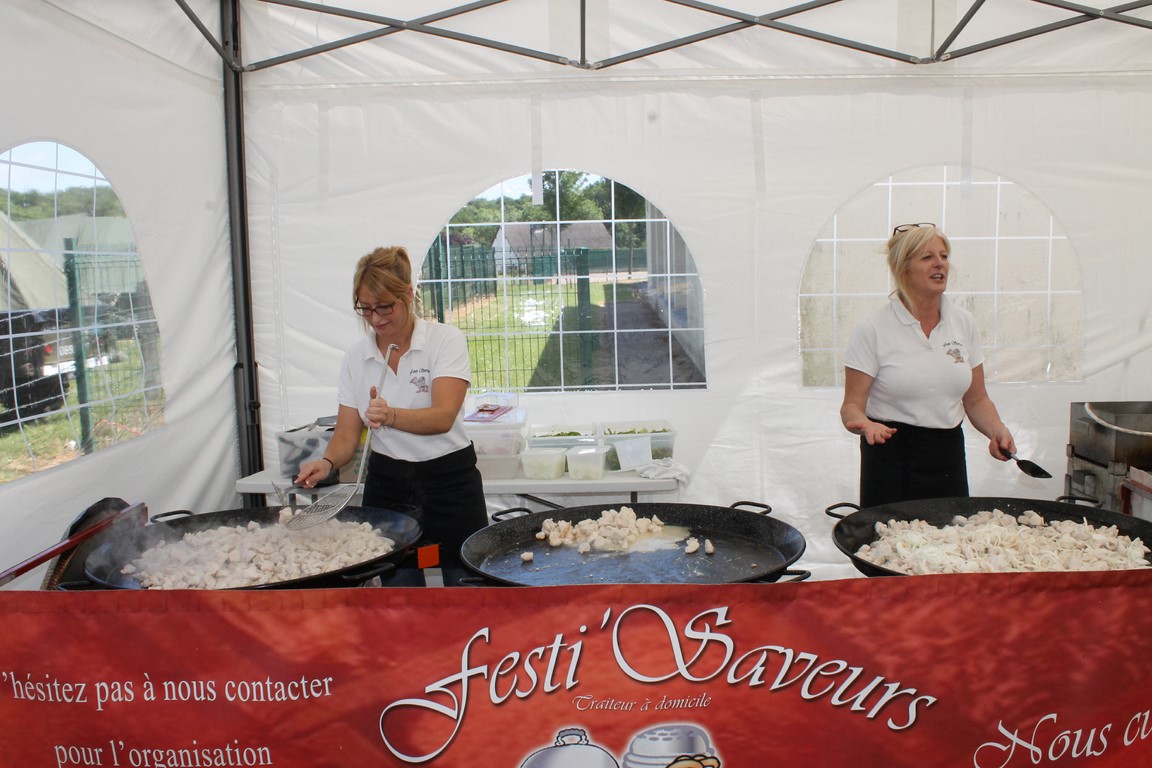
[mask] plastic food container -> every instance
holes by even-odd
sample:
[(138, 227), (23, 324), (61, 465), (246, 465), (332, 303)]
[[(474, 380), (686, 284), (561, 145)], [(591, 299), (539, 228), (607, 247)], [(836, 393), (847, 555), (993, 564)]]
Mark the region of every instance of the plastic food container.
[(473, 431), (469, 430), (468, 435), (474, 445), (478, 455), (519, 455), (524, 446), (524, 438), (519, 432), (504, 430), (483, 430)]
[(555, 424), (551, 425), (532, 425), (528, 431), (528, 447), (558, 447), (569, 448), (581, 445), (595, 445), (597, 441), (597, 429), (595, 424), (580, 424), (574, 425)]
[(501, 430), (523, 432), (527, 419), (526, 409), (520, 407), (513, 407), (508, 410), (501, 412), (490, 418), (478, 409), (464, 418), (464, 426), (469, 431)]
[[(523, 431), (526, 421), (525, 409), (516, 408), (490, 421), (484, 422), (464, 422), (465, 430), (475, 447), (479, 457), (487, 457), (491, 460), (482, 463), (489, 466), (489, 472), (484, 474), (489, 477), (516, 477), (519, 470), (519, 455), (524, 447)], [(515, 466), (510, 469), (504, 466), (496, 467), (490, 465), (507, 463), (497, 457), (514, 457)], [(491, 472), (501, 473), (496, 475)]]
[(611, 448), (606, 460), (609, 471), (623, 468), (615, 447), (618, 443), (644, 436), (651, 437), (651, 456), (649, 460), (657, 460), (665, 458), (673, 458), (676, 433), (671, 424), (665, 420), (641, 420), (637, 421), (607, 422), (599, 424), (599, 433), (604, 443)]
[(518, 477), (523, 449), (523, 437), (518, 434), (512, 434), (509, 440), (498, 440), (492, 441), (478, 440), (475, 434), (473, 440), (477, 453), (477, 465), (483, 477), (491, 479), (510, 479)]
[(605, 470), (605, 458), (609, 449), (603, 445), (582, 445), (567, 449), (566, 456), (569, 476), (575, 480), (595, 480), (603, 477)]
[(623, 470), (637, 469), (651, 463), (653, 459), (651, 436), (644, 435), (620, 441), (609, 446), (609, 451), (606, 457), (606, 465), (611, 469), (615, 463), (615, 468)]
[(560, 447), (527, 448), (521, 456), (524, 477), (530, 479), (545, 480), (558, 478), (564, 475), (567, 449)]

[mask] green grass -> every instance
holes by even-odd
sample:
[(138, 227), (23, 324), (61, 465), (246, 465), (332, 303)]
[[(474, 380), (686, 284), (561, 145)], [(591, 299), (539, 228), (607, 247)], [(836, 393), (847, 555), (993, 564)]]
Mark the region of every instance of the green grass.
[[(164, 394), (162, 390), (153, 390), (146, 394), (139, 391), (142, 381), (140, 356), (136, 344), (120, 341), (115, 351), (117, 360), (89, 372), (88, 428), (91, 452), (125, 441), (162, 425)], [(76, 384), (74, 380), (69, 388), (64, 408), (58, 411), (29, 417), (19, 424), (4, 427), (0, 435), (0, 482), (8, 482), (84, 455), (84, 432)], [(2, 415), (6, 420), (12, 417), (6, 410)]]
[[(563, 386), (592, 384), (589, 368), (601, 349), (600, 334), (576, 335), (570, 331), (604, 331), (604, 310), (611, 296), (611, 284), (593, 282), (589, 287), (589, 307), (579, 307), (576, 285), (568, 283), (558, 286), (550, 280), (542, 283), (531, 281), (508, 281), (506, 294), (469, 300), (445, 320), (468, 332), (475, 389), (523, 391), (529, 389), (557, 389), (561, 387), (561, 353), (564, 361)], [(530, 323), (524, 319), (529, 312), (534, 320)], [(565, 334), (559, 332), (562, 324)]]

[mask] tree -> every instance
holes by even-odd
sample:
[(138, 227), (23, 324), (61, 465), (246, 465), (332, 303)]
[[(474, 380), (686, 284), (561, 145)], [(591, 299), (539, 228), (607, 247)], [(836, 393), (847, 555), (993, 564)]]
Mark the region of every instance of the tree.
[(617, 248), (627, 250), (628, 271), (631, 276), (636, 248), (643, 248), (646, 242), (647, 222), (642, 220), (648, 217), (647, 202), (643, 196), (626, 186), (611, 180), (603, 178), (589, 186), (587, 193), (589, 197), (593, 199), (606, 211), (605, 218), (615, 219), (615, 241)]
[(7, 196), (0, 195), (0, 209), (4, 210), (13, 221), (26, 221), (52, 218), (79, 213), (96, 217), (125, 217), (125, 213), (117, 195), (108, 184), (92, 187), (70, 187), (59, 192), (35, 190), (22, 192), (9, 190)]
[[(486, 227), (481, 225), (490, 225), (500, 220), (500, 201), (482, 198), (473, 198), (465, 207), (460, 209), (451, 219), (453, 238), (453, 244), (477, 244), (486, 247), (490, 247), (494, 238), (494, 231), (491, 226)], [(473, 224), (482, 226), (458, 226)]]
[(589, 193), (588, 175), (581, 171), (548, 171), (543, 174), (542, 184), (544, 205), (548, 211), (556, 211), (559, 220), (565, 222), (601, 219), (606, 218), (606, 211)]

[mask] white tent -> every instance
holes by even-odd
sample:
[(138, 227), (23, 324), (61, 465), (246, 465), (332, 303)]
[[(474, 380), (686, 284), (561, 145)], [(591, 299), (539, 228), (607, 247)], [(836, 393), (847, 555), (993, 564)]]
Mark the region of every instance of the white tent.
[[(534, 395), (525, 399), (534, 421), (578, 421), (591, 410), (607, 420), (647, 415), (675, 420), (678, 457), (694, 477), (673, 499), (713, 504), (755, 498), (804, 532), (809, 548), (801, 564), (822, 577), (853, 575), (831, 543), (827, 505), (856, 499), (857, 441), (839, 425), (837, 388), (802, 386), (797, 299), (809, 253), (838, 210), (874, 182), (905, 170), (943, 164), (998, 173), (1041, 200), (1070, 240), (1082, 274), (1084, 361), (1077, 380), (991, 386), (991, 392), (1023, 452), (1057, 475), (1041, 483), (986, 457), (985, 441), (972, 431), (968, 444), (973, 495), (1053, 498), (1061, 493), (1071, 402), (1151, 398), (1150, 248), (1142, 226), (1152, 205), (1152, 12), (1145, 1), (1119, 6), (1024, 0), (833, 0), (809, 3), (666, 0), (510, 0), (456, 5), (414, 0), (329, 3), (187, 0), (141, 4), (136, 0), (7, 0), (0, 9), (1, 149), (44, 138), (67, 144), (93, 160), (121, 197), (136, 234), (163, 340), (166, 427), (109, 449), (0, 487), (0, 562), (13, 563), (55, 542), (74, 515), (105, 495), (147, 502), (153, 510), (233, 508), (245, 434), (237, 423), (258, 413), (264, 463), (276, 462), (275, 433), (335, 410), (335, 374), (342, 350), (358, 330), (346, 307), (353, 262), (377, 244), (401, 243), (418, 255), (461, 204), (504, 179), (546, 168), (578, 168), (613, 178), (640, 192), (669, 218), (691, 248), (705, 286), (708, 388), (700, 391)], [(244, 184), (230, 189), (228, 167), (226, 89), (241, 84)], [(253, 371), (243, 364), (250, 345), (234, 319), (250, 275)], [(239, 10), (239, 73), (224, 66), (238, 38), (220, 33), (222, 8)], [(248, 374), (258, 383), (259, 410), (236, 407)], [(229, 212), (246, 201), (244, 228), (230, 228)], [(36, 588), (35, 573), (14, 586)]]

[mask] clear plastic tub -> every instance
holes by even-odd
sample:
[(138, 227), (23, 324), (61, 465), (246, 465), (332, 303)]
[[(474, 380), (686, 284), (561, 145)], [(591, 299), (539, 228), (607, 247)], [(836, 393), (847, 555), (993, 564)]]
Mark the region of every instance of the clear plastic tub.
[(527, 419), (526, 409), (519, 407), (515, 407), (490, 419), (482, 414), (478, 416), (477, 411), (464, 418), (464, 426), (469, 432), (476, 431), (498, 430), (523, 432)]
[[(477, 453), (477, 465), (483, 477), (491, 479), (510, 479), (518, 477), (523, 449), (523, 437), (518, 434), (505, 433), (510, 435), (510, 440), (494, 440), (486, 441), (473, 434), (473, 440)], [(495, 435), (499, 433), (489, 433)]]
[(577, 480), (596, 480), (603, 477), (605, 470), (605, 458), (609, 448), (604, 445), (582, 445), (566, 450), (566, 459), (570, 478)]
[(652, 441), (650, 435), (641, 435), (618, 441), (609, 446), (609, 451), (606, 457), (606, 465), (612, 469), (615, 462), (615, 468), (623, 470), (637, 469), (651, 463), (653, 459)]
[(514, 479), (519, 476), (520, 460), (520, 455), (505, 456), (499, 455), (477, 455), (477, 466), (481, 473), (482, 477), (490, 479)]
[(524, 446), (523, 430), (526, 422), (525, 409), (517, 408), (491, 421), (485, 422), (464, 422), (465, 430), (475, 446), (478, 455), (489, 456), (502, 456), (519, 455)]
[(622, 468), (615, 447), (616, 443), (646, 435), (651, 438), (651, 459), (673, 458), (676, 433), (671, 424), (665, 420), (640, 420), (636, 421), (607, 422), (599, 424), (599, 433), (603, 442), (611, 448), (606, 460), (608, 469), (613, 470)]
[(560, 447), (539, 447), (526, 449), (521, 456), (524, 477), (530, 479), (545, 480), (560, 478), (565, 473), (566, 455), (567, 449)]
[(472, 441), (478, 455), (519, 455), (524, 446), (524, 438), (519, 432), (506, 430), (487, 430), (468, 431), (469, 437)]
[(569, 448), (581, 445), (595, 445), (597, 441), (597, 429), (595, 424), (554, 424), (550, 425), (531, 425), (528, 430), (528, 447), (560, 447)]

